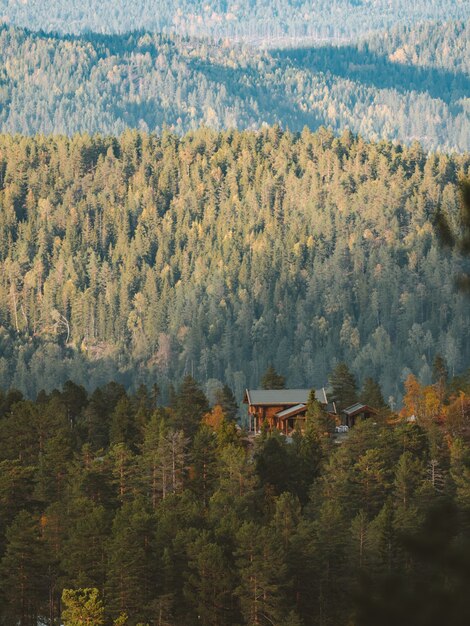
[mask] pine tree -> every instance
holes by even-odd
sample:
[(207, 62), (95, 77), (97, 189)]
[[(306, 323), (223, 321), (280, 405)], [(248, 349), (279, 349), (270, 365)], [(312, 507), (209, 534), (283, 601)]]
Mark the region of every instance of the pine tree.
[(365, 379), (364, 384), (359, 397), (361, 402), (369, 406), (378, 410), (386, 409), (386, 405), (379, 383), (370, 377)]
[(118, 402), (111, 416), (110, 430), (109, 435), (109, 440), (111, 444), (125, 444), (131, 448), (136, 443), (138, 432), (135, 421), (135, 417), (132, 405), (127, 396), (123, 396)]
[(178, 390), (176, 405), (175, 427), (179, 430), (183, 430), (187, 436), (191, 437), (195, 434), (204, 415), (209, 409), (209, 404), (207, 398), (198, 384), (191, 376), (187, 375)]
[(156, 509), (158, 501), (167, 493), (168, 489), (167, 484), (169, 480), (166, 475), (166, 465), (164, 447), (164, 441), (166, 430), (164, 418), (160, 411), (156, 411), (144, 429), (144, 439), (141, 448), (141, 454), (139, 459), (140, 471), (140, 479), (144, 492), (145, 496), (150, 498), (153, 510)]
[(47, 580), (44, 574), (47, 570), (48, 560), (40, 534), (39, 520), (25, 511), (21, 511), (6, 531), (6, 549), (0, 564), (0, 575), (2, 594), (4, 599), (3, 616), (7, 623), (28, 626), (35, 626), (42, 614), (41, 610), (45, 602), (47, 590)]
[(84, 498), (75, 498), (70, 505), (66, 520), (67, 526), (67, 533), (60, 556), (62, 570), (68, 583), (75, 588), (97, 588), (103, 592), (106, 572), (106, 551), (111, 522), (111, 514), (104, 507)]
[(99, 598), (99, 593), (98, 589), (92, 588), (86, 588), (77, 590), (69, 589), (64, 589), (62, 595), (62, 601), (64, 608), (62, 615), (64, 622), (64, 626), (99, 626), (105, 624), (103, 604)]
[(61, 400), (65, 405), (67, 409), (67, 416), (72, 426), (75, 426), (78, 417), (87, 404), (87, 393), (85, 389), (82, 385), (77, 385), (69, 380), (64, 383), (61, 395)]
[(272, 365), (270, 365), (265, 372), (261, 380), (261, 387), (264, 389), (284, 389), (286, 383), (285, 379), (282, 375), (278, 374)]
[(448, 379), (448, 370), (446, 362), (442, 355), (437, 354), (434, 360), (433, 365), (432, 379), (434, 384), (446, 386)]
[(216, 451), (217, 441), (215, 433), (209, 427), (202, 425), (197, 432), (193, 441), (190, 454), (191, 464), (191, 476), (190, 487), (204, 507), (206, 507), (214, 489), (216, 483), (217, 471), (217, 462)]
[(291, 483), (295, 478), (292, 474), (293, 467), (291, 461), (288, 445), (283, 437), (277, 431), (269, 434), (257, 449), (255, 458), (256, 462), (256, 470), (260, 478), (262, 484), (274, 490), (278, 495), (285, 491), (289, 491)]
[(147, 511), (143, 501), (137, 500), (125, 504), (116, 514), (109, 543), (106, 588), (107, 608), (111, 616), (117, 617), (123, 612), (131, 615), (133, 620), (147, 621), (150, 609), (153, 590), (157, 584), (153, 535), (153, 518)]
[(278, 548), (278, 543), (272, 533), (268, 532), (260, 534), (257, 525), (252, 522), (245, 522), (237, 534), (237, 545), (235, 553), (236, 561), (240, 577), (240, 586), (235, 590), (240, 602), (243, 617), (247, 626), (256, 626), (281, 623), (284, 610), (285, 597), (283, 593), (283, 587), (286, 583), (285, 577), (286, 567), (282, 557), (282, 549)]
[(342, 606), (338, 604), (337, 599), (338, 595), (344, 587), (346, 576), (345, 565), (346, 527), (342, 509), (337, 502), (326, 500), (322, 505), (313, 524), (312, 550), (315, 556), (311, 580), (314, 581), (313, 588), (311, 592), (314, 596), (315, 604), (314, 614), (319, 624), (338, 623), (341, 617)]
[(408, 508), (411, 504), (416, 491), (420, 485), (425, 479), (425, 473), (424, 468), (419, 459), (415, 459), (410, 451), (406, 451), (401, 455), (396, 467), (394, 484), (396, 501), (404, 508)]
[(316, 433), (320, 440), (325, 445), (327, 445), (325, 441), (330, 437), (334, 431), (335, 425), (335, 421), (316, 398), (315, 390), (311, 390), (309, 396), (307, 404), (306, 421), (306, 428), (309, 432)]
[(334, 369), (329, 379), (329, 382), (332, 388), (332, 396), (339, 409), (343, 409), (357, 402), (357, 385), (354, 377), (345, 363), (339, 363)]
[(462, 439), (456, 439), (451, 446), (451, 453), (450, 474), (455, 487), (456, 499), (459, 506), (463, 509), (470, 512), (470, 453), (467, 446)]
[(233, 610), (231, 606), (231, 594), (233, 583), (226, 557), (222, 548), (211, 540), (206, 530), (188, 546), (188, 566), (189, 570), (185, 587), (185, 595), (198, 622), (205, 626), (221, 626), (227, 623)]
[(132, 499), (136, 494), (137, 489), (136, 470), (136, 457), (124, 443), (118, 443), (110, 448), (109, 455), (112, 466), (113, 485), (115, 486), (117, 499), (122, 503), (127, 500)]
[(223, 387), (217, 390), (215, 398), (217, 404), (221, 406), (224, 414), (225, 418), (230, 421), (236, 421), (238, 414), (238, 405), (234, 394), (230, 387), (226, 384), (224, 384)]
[(382, 505), (385, 490), (387, 486), (387, 470), (383, 456), (378, 449), (369, 449), (357, 459), (353, 469), (354, 475), (354, 489), (356, 496), (356, 511), (361, 507), (370, 515), (376, 514)]

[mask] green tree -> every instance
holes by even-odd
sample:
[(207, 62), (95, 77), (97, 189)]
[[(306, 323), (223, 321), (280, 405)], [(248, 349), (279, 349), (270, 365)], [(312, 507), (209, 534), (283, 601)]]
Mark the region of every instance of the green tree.
[(41, 617), (48, 587), (45, 574), (48, 566), (48, 560), (40, 534), (39, 520), (26, 511), (21, 511), (6, 531), (6, 548), (0, 564), (0, 579), (2, 584), (3, 608), (3, 617), (6, 623), (18, 623), (25, 626), (34, 626)]
[(62, 618), (64, 621), (64, 626), (99, 626), (105, 623), (104, 614), (104, 608), (102, 602), (99, 598), (99, 593), (98, 589), (92, 588), (85, 588), (76, 590), (70, 589), (64, 589), (62, 595), (62, 601), (64, 608), (62, 614)]
[(293, 466), (288, 446), (284, 437), (276, 432), (268, 434), (264, 441), (260, 443), (255, 455), (256, 465), (256, 470), (260, 478), (261, 483), (267, 487), (275, 490), (277, 494), (290, 490), (291, 483), (296, 478), (292, 476)]
[(188, 563), (189, 571), (184, 591), (185, 595), (198, 622), (205, 626), (221, 626), (227, 623), (233, 610), (231, 595), (233, 584), (229, 564), (222, 548), (211, 540), (207, 531), (203, 531), (200, 536), (188, 546)]
[(202, 425), (197, 432), (193, 441), (190, 454), (191, 464), (191, 478), (190, 487), (203, 505), (206, 507), (215, 487), (217, 476), (217, 458), (216, 453), (217, 439), (215, 434), (212, 429), (204, 425)]
[(143, 501), (137, 500), (125, 504), (117, 513), (114, 519), (108, 549), (108, 558), (106, 587), (107, 609), (112, 617), (117, 617), (122, 613), (126, 613), (131, 616), (134, 624), (140, 621), (147, 621), (151, 605), (152, 591), (157, 583), (155, 567), (156, 563), (152, 535), (153, 518), (148, 512)]
[(332, 396), (337, 405), (338, 409), (343, 409), (357, 402), (358, 397), (357, 392), (357, 386), (355, 378), (345, 363), (339, 363), (334, 369), (329, 378), (329, 382), (332, 388)]
[(384, 400), (381, 388), (377, 381), (370, 377), (365, 379), (364, 384), (359, 396), (361, 402), (369, 406), (378, 410), (385, 409), (387, 405)]
[(236, 421), (238, 414), (238, 405), (234, 394), (231, 388), (226, 384), (224, 384), (223, 387), (217, 390), (215, 396), (216, 404), (219, 404), (222, 408), (225, 418), (230, 421)]
[(286, 383), (285, 379), (282, 375), (278, 374), (272, 365), (270, 365), (265, 372), (261, 380), (261, 387), (264, 389), (284, 389)]
[[(448, 248), (456, 250), (466, 257), (470, 256), (470, 180), (464, 179), (460, 182), (461, 201), (460, 206), (459, 225), (457, 233), (453, 228), (449, 216), (444, 213), (440, 207), (436, 213), (435, 220), (437, 232), (443, 245)], [(458, 277), (458, 283), (461, 289), (467, 292), (470, 288), (470, 274), (465, 272)]]
[(281, 623), (284, 609), (283, 587), (286, 583), (285, 577), (286, 569), (282, 553), (273, 534), (266, 532), (260, 535), (256, 524), (252, 522), (245, 522), (237, 534), (237, 541), (235, 554), (238, 570), (240, 574), (240, 584), (236, 591), (240, 604), (245, 623), (249, 626), (255, 626)]
[(307, 404), (306, 421), (306, 432), (316, 433), (320, 440), (324, 443), (331, 436), (334, 431), (335, 425), (335, 421), (334, 419), (316, 398), (315, 390), (311, 390), (309, 396)]
[(209, 411), (209, 403), (204, 393), (196, 381), (190, 375), (186, 375), (178, 391), (176, 402), (175, 428), (185, 431), (186, 435), (191, 437), (195, 435), (204, 414)]
[(109, 435), (109, 440), (111, 444), (125, 444), (131, 447), (135, 444), (138, 435), (133, 408), (131, 402), (127, 396), (123, 396), (117, 403), (115, 408), (111, 416), (110, 430)]
[(107, 541), (110, 533), (111, 519), (111, 512), (102, 505), (97, 504), (87, 498), (74, 498), (69, 505), (69, 510), (66, 519), (67, 531), (60, 555), (61, 567), (67, 581), (76, 589), (92, 587), (103, 591), (106, 574)]

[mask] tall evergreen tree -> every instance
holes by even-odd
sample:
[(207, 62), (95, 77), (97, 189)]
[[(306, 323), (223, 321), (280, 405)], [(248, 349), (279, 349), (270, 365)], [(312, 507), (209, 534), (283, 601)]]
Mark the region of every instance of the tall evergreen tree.
[(339, 409), (343, 409), (357, 402), (358, 397), (357, 392), (357, 384), (354, 376), (345, 363), (339, 363), (334, 369), (329, 378), (329, 382), (332, 388), (332, 396)]
[(203, 416), (209, 409), (209, 403), (204, 393), (198, 383), (188, 374), (184, 379), (178, 390), (176, 405), (175, 425), (177, 429), (183, 430), (187, 436), (193, 437), (196, 432)]
[(152, 529), (153, 523), (152, 516), (147, 512), (144, 502), (136, 500), (125, 504), (115, 515), (109, 545), (106, 586), (107, 608), (111, 616), (117, 618), (122, 612), (132, 616), (132, 624), (147, 621), (151, 608), (152, 591), (157, 584), (155, 555)]
[(368, 377), (365, 380), (361, 391), (359, 397), (361, 402), (375, 409), (380, 410), (386, 408), (386, 404), (379, 383), (372, 378)]
[(226, 384), (224, 384), (223, 387), (217, 390), (215, 398), (217, 404), (219, 404), (222, 408), (225, 418), (230, 421), (236, 421), (238, 414), (238, 405), (234, 394), (231, 388)]
[(40, 534), (39, 520), (25, 511), (21, 511), (7, 530), (6, 535), (7, 545), (2, 559), (0, 563), (0, 574), (3, 602), (2, 612), (5, 623), (16, 624), (27, 626), (36, 626), (42, 613), (47, 591), (47, 580), (45, 574), (48, 564), (47, 555)]
[(265, 372), (261, 380), (261, 387), (264, 389), (284, 389), (286, 381), (284, 376), (278, 374), (272, 365), (270, 365)]

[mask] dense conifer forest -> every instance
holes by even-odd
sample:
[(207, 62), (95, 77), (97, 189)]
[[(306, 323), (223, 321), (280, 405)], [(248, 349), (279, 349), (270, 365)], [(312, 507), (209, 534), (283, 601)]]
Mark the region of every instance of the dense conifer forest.
[[(133, 0), (0, 0), (0, 626), (467, 626), (470, 622), (470, 315), (470, 4), (465, 0)], [(274, 396), (306, 399), (282, 411), (260, 399)]]
[(92, 0), (82, 0), (78, 3), (65, 0), (0, 0), (0, 19), (37, 30), (77, 33), (87, 32), (116, 33), (144, 29), (156, 32), (175, 32), (181, 35), (189, 35), (243, 39), (269, 45), (280, 41), (287, 44), (299, 38), (337, 40), (356, 38), (373, 31), (383, 30), (405, 21), (409, 24), (432, 20), (465, 19), (469, 17), (469, 8), (466, 0), (412, 0), (319, 0), (211, 0), (103, 0), (99, 3)]
[[(61, 391), (41, 392), (33, 403), (14, 391), (0, 394), (0, 616), (1, 624), (52, 625), (247, 626), (365, 626), (388, 625), (465, 626), (470, 617), (465, 588), (470, 564), (470, 457), (467, 443), (470, 424), (470, 376), (449, 381), (443, 358), (436, 359), (433, 385), (423, 386), (411, 375), (407, 380), (402, 418), (384, 407), (378, 416), (356, 426), (339, 446), (330, 436), (329, 418), (314, 400), (309, 401), (306, 428), (291, 439), (267, 431), (251, 440), (234, 425), (237, 409), (230, 388), (219, 388), (212, 409), (201, 387), (188, 375), (172, 393), (168, 407), (160, 406), (158, 387), (142, 388), (129, 395), (122, 386), (112, 382), (88, 394), (84, 388), (67, 381)], [(356, 390), (347, 366), (340, 365), (331, 377), (339, 401)], [(283, 378), (272, 373), (263, 377), (264, 383)], [(360, 395), (375, 387), (368, 381)], [(413, 413), (415, 421), (403, 419)]]
[(340, 138), (325, 130), (294, 135), (275, 127), (256, 132), (198, 130), (181, 138), (167, 132), (157, 136), (129, 130), (119, 138), (80, 135), (69, 138), (0, 136), (0, 388), (16, 387), (29, 397), (62, 385), (69, 378), (91, 389), (114, 379), (131, 389), (158, 379), (166, 401), (170, 384), (189, 373), (209, 386), (226, 381), (240, 399), (245, 387), (255, 385), (269, 362), (281, 369), (292, 387), (322, 386), (335, 362), (346, 361), (359, 378), (375, 377), (392, 403), (400, 400), (403, 382), (411, 371), (424, 383), (430, 382), (433, 359), (441, 352), (454, 376), (468, 365), (470, 352), (468, 304), (453, 281), (464, 265), (457, 253), (444, 253), (436, 241), (433, 222), (438, 207), (456, 220), (459, 203), (458, 179), (469, 174), (470, 156), (426, 155), (417, 144), (409, 148), (384, 142), (369, 144), (345, 131)]
[(411, 144), (416, 139), (428, 150), (466, 151), (470, 149), (470, 56), (468, 23), (456, 22), (444, 25), (423, 25), (412, 28), (401, 27), (358, 43), (339, 46), (329, 45), (296, 49), (263, 51), (244, 45), (223, 44), (202, 40), (138, 33), (119, 36), (83, 35), (79, 37), (64, 37), (33, 33), (6, 26), (0, 28), (0, 128), (3, 132), (23, 134), (93, 132), (119, 134), (129, 127), (160, 132), (166, 127), (179, 134), (203, 125), (216, 129), (247, 129), (276, 124), (293, 131), (324, 126), (340, 132), (346, 127), (370, 140), (389, 139)]

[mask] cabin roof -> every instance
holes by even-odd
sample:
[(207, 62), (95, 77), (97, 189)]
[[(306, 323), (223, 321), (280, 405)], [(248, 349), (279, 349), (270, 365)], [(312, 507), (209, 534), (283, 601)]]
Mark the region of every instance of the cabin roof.
[(348, 407), (343, 410), (343, 413), (350, 417), (364, 412), (368, 412), (376, 414), (377, 412), (375, 409), (365, 404), (360, 403), (356, 403)]
[(291, 407), (289, 407), (277, 413), (276, 412), (276, 417), (280, 419), (284, 419), (289, 417), (294, 416), (306, 411), (307, 407), (305, 406), (307, 405), (302, 403)]
[[(245, 393), (244, 403), (251, 405), (278, 406), (293, 406), (301, 404), (307, 404), (311, 389), (285, 389), (275, 390), (253, 389), (247, 389)], [(325, 389), (315, 390), (315, 396), (318, 401), (323, 404), (327, 404), (327, 398)]]

